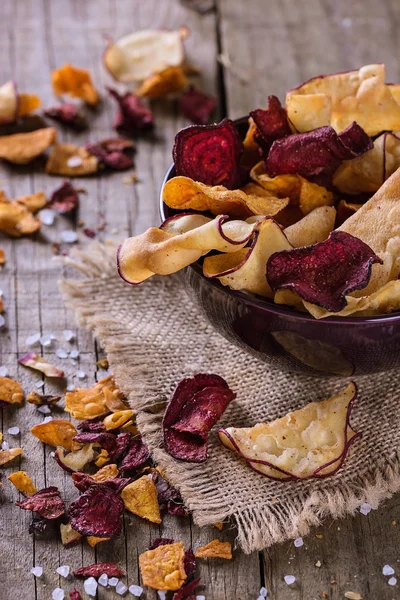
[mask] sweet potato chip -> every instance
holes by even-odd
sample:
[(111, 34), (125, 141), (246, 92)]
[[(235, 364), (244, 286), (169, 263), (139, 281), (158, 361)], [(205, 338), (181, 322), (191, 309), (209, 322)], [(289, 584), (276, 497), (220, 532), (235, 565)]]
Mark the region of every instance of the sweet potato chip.
[(268, 423), (259, 423), (253, 427), (220, 429), (219, 433), (220, 439), (225, 446), (239, 454), (251, 468), (268, 477), (282, 479), (303, 479), (331, 475), (340, 468), (346, 456), (350, 444), (357, 436), (350, 426), (350, 415), (356, 396), (356, 386), (352, 381), (347, 387), (336, 395), (322, 402), (313, 402), (282, 417)]
[(77, 544), (82, 537), (80, 533), (76, 531), (72, 528), (70, 523), (65, 524), (61, 523), (60, 525), (60, 529), (61, 541), (64, 546), (69, 548)]
[(15, 198), (14, 202), (16, 202), (24, 206), (32, 213), (34, 213), (45, 207), (47, 204), (47, 198), (44, 192), (38, 192), (32, 194)]
[(59, 96), (66, 93), (74, 97), (80, 98), (91, 105), (97, 104), (99, 100), (99, 96), (93, 85), (90, 74), (87, 70), (76, 67), (66, 63), (64, 66), (52, 72), (52, 82), (54, 93)]
[(54, 419), (51, 421), (41, 423), (33, 426), (30, 431), (37, 438), (42, 442), (54, 446), (60, 446), (71, 452), (75, 446), (73, 440), (77, 433), (77, 432), (74, 426), (70, 421), (62, 419)]
[(99, 467), (102, 467), (111, 460), (111, 459), (107, 451), (108, 450), (102, 449), (101, 450), (98, 456), (95, 461), (95, 465)]
[(109, 540), (111, 538), (105, 538), (94, 536), (88, 536), (87, 535), (86, 540), (90, 547), (94, 547), (99, 543), (104, 542)]
[(172, 66), (160, 72), (154, 73), (144, 80), (141, 85), (137, 88), (136, 93), (139, 97), (146, 97), (150, 99), (158, 99), (178, 94), (184, 91), (188, 87), (189, 83), (184, 70), (181, 66)]
[(178, 590), (183, 584), (186, 578), (186, 573), (184, 569), (184, 560), (185, 554), (183, 542), (176, 542), (172, 544), (163, 545), (139, 555), (139, 564), (142, 580), (144, 585), (158, 590)]
[(335, 208), (326, 206), (316, 208), (301, 219), (296, 223), (284, 229), (284, 233), (291, 245), (296, 248), (297, 247), (312, 245), (325, 240), (334, 228), (335, 224), (336, 214)]
[(47, 377), (51, 377), (60, 378), (64, 377), (64, 373), (62, 370), (48, 362), (48, 361), (34, 352), (29, 352), (24, 355), (18, 359), (18, 362), (23, 365), (44, 373)]
[(108, 414), (109, 410), (107, 406), (108, 393), (117, 398), (122, 398), (123, 396), (112, 376), (108, 376), (90, 388), (86, 389), (82, 388), (78, 388), (71, 392), (67, 392), (65, 399), (66, 406), (65, 410), (70, 413), (72, 417), (79, 420), (92, 419)]
[(53, 486), (51, 487), (45, 488), (39, 491), (22, 501), (16, 502), (16, 505), (24, 510), (28, 510), (37, 513), (45, 519), (50, 520), (56, 519), (63, 515), (65, 511), (64, 503), (57, 488)]
[(0, 158), (16, 164), (26, 164), (45, 152), (49, 146), (56, 142), (56, 133), (55, 128), (49, 128), (44, 128), (28, 133), (21, 133), (4, 136), (0, 136)]
[(21, 384), (9, 378), (5, 377), (0, 377), (0, 401), (11, 404), (21, 404), (24, 398), (24, 393)]
[(151, 110), (145, 106), (139, 97), (135, 94), (128, 92), (122, 95), (112, 88), (107, 88), (109, 93), (116, 101), (119, 107), (114, 121), (114, 128), (119, 132), (125, 133), (133, 135), (141, 131), (150, 130), (153, 126), (153, 115)]
[(119, 470), (116, 464), (107, 464), (98, 470), (95, 474), (91, 475), (93, 480), (101, 482), (118, 477), (119, 473)]
[(17, 116), (20, 117), (30, 114), (36, 110), (41, 106), (41, 100), (37, 95), (33, 95), (24, 93), (23, 94), (19, 94)]
[(104, 418), (104, 423), (106, 430), (110, 430), (117, 429), (123, 426), (126, 422), (130, 420), (133, 415), (133, 410), (124, 410), (115, 412), (108, 416)]
[(195, 555), (196, 558), (219, 558), (231, 560), (232, 558), (232, 550), (230, 542), (222, 542), (217, 539), (211, 540), (211, 542), (204, 546), (197, 548)]
[(145, 475), (125, 487), (121, 494), (126, 509), (140, 517), (148, 520), (151, 522), (160, 524), (162, 521), (160, 515), (160, 510), (157, 497), (157, 489), (151, 478)]
[(11, 237), (19, 237), (22, 235), (29, 235), (39, 230), (41, 225), (41, 221), (34, 217), (31, 211), (23, 204), (16, 201), (8, 201), (4, 193), (0, 197), (0, 230)]
[(29, 475), (24, 471), (17, 471), (8, 476), (9, 481), (17, 488), (17, 490), (27, 496), (31, 496), (37, 493), (37, 489)]
[(54, 175), (60, 175), (70, 177), (90, 175), (98, 171), (99, 162), (96, 156), (83, 147), (79, 147), (73, 144), (67, 143), (56, 144), (51, 152), (45, 167), (46, 173)]
[(78, 105), (70, 103), (63, 103), (59, 105), (48, 109), (44, 111), (45, 116), (55, 120), (78, 131), (82, 130), (87, 128), (87, 121), (85, 115), (80, 109)]
[(0, 450), (0, 466), (2, 466), (6, 464), (15, 458), (23, 454), (23, 450), (20, 448), (11, 448), (13, 449), (4, 450)]
[(181, 113), (195, 124), (205, 125), (209, 122), (211, 115), (214, 111), (217, 105), (217, 100), (213, 97), (208, 96), (193, 86), (190, 86), (181, 96), (179, 100), (179, 108)]

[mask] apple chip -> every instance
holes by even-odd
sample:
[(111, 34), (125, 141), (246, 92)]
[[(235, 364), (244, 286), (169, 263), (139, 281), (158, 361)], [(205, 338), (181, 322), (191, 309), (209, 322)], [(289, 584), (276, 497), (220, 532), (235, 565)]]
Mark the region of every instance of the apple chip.
[(70, 177), (89, 175), (98, 172), (99, 163), (98, 158), (91, 153), (86, 148), (77, 146), (70, 143), (64, 143), (55, 145), (48, 159), (45, 169), (48, 174), (65, 176)]
[(185, 556), (184, 545), (182, 542), (176, 542), (171, 544), (161, 545), (151, 550), (145, 552), (139, 556), (139, 564), (143, 585), (159, 590), (178, 590), (183, 584), (187, 576), (184, 567), (184, 560)]
[(53, 127), (39, 129), (28, 133), (21, 133), (4, 136), (0, 136), (0, 158), (16, 164), (26, 164), (45, 152), (49, 146), (56, 142), (56, 132)]
[(336, 395), (322, 402), (313, 402), (282, 417), (268, 423), (259, 423), (253, 427), (220, 429), (219, 434), (220, 440), (225, 446), (239, 454), (251, 468), (268, 477), (282, 479), (303, 479), (331, 475), (339, 469), (345, 459), (350, 443), (359, 435), (350, 427), (350, 414), (356, 397), (357, 389), (355, 383), (351, 382), (348, 386)]
[(8, 476), (8, 480), (15, 486), (18, 491), (22, 493), (26, 496), (31, 496), (36, 493), (37, 493), (37, 489), (29, 475), (24, 471), (17, 471)]
[(142, 97), (146, 97), (152, 99), (158, 99), (178, 94), (183, 92), (188, 87), (189, 83), (184, 70), (181, 66), (172, 66), (158, 73), (154, 73), (144, 80), (140, 86), (136, 91), (137, 96)]
[(63, 448), (57, 448), (54, 455), (57, 462), (63, 470), (69, 473), (82, 472), (85, 466), (93, 461), (95, 457), (95, 452), (94, 450), (95, 444), (85, 444), (82, 448), (69, 452), (66, 456)]
[(77, 431), (73, 424), (69, 421), (64, 419), (53, 419), (52, 421), (46, 422), (35, 425), (30, 430), (33, 435), (42, 442), (54, 446), (59, 446), (69, 451), (73, 451), (77, 445), (72, 439), (77, 435)]
[(4, 450), (0, 450), (0, 466), (2, 466), (6, 464), (15, 458), (23, 454), (23, 452), (22, 448), (11, 448), (13, 449)]
[(47, 377), (64, 378), (64, 372), (60, 369), (43, 358), (34, 352), (29, 352), (24, 355), (18, 359), (18, 362), (23, 365), (44, 373)]
[(196, 558), (219, 558), (231, 560), (232, 558), (232, 550), (230, 542), (222, 542), (217, 539), (211, 540), (211, 542), (204, 546), (197, 548), (195, 555)]
[(94, 105), (98, 103), (99, 99), (99, 95), (93, 85), (90, 74), (87, 70), (76, 67), (66, 63), (64, 66), (52, 72), (52, 82), (54, 93), (58, 96), (66, 93), (74, 97), (80, 98), (90, 105)]
[(284, 229), (284, 233), (292, 247), (298, 247), (315, 244), (326, 239), (334, 228), (335, 224), (336, 214), (335, 208), (326, 206), (316, 208), (301, 219), (296, 223)]
[(158, 502), (158, 498), (157, 489), (152, 479), (146, 475), (145, 475), (126, 486), (121, 493), (121, 497), (124, 502), (126, 509), (140, 517), (148, 520), (154, 523), (160, 524), (162, 521), (160, 515), (160, 510)]
[(131, 418), (134, 414), (133, 410), (124, 410), (118, 411), (113, 413), (104, 418), (104, 423), (106, 430), (110, 430), (117, 429), (121, 427), (125, 424), (130, 421), (130, 424), (132, 424)]
[(171, 208), (182, 210), (192, 209), (198, 211), (209, 211), (214, 215), (228, 214), (235, 218), (246, 218), (254, 214), (258, 215), (273, 216), (286, 207), (289, 202), (289, 198), (280, 198), (265, 190), (260, 186), (253, 184), (248, 184), (241, 190), (229, 190), (223, 186), (210, 186), (193, 180), (187, 177), (180, 176), (169, 180), (163, 187), (163, 201)]
[(21, 404), (24, 398), (24, 394), (23, 389), (20, 383), (6, 377), (0, 377), (0, 401), (10, 404)]
[(82, 388), (78, 388), (71, 392), (67, 392), (65, 399), (66, 406), (65, 410), (70, 413), (72, 417), (79, 420), (92, 419), (106, 415), (110, 412), (107, 403), (109, 395), (113, 396), (117, 399), (124, 397), (115, 382), (113, 377), (111, 376), (103, 379), (89, 389)]
[(91, 475), (91, 478), (101, 482), (118, 477), (119, 473), (119, 470), (116, 464), (108, 464), (99, 469), (95, 474)]

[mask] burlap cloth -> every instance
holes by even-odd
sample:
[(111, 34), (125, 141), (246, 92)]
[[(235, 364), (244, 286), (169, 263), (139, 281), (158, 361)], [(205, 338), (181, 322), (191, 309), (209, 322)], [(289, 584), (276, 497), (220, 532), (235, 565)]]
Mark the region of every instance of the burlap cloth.
[(327, 398), (334, 391), (343, 387), (349, 380), (340, 378), (317, 379), (295, 375), (273, 369), (226, 341), (203, 320), (175, 277), (154, 278), (135, 288), (123, 283), (116, 272), (115, 247), (95, 244), (86, 252), (77, 251), (66, 262), (85, 276), (65, 279), (61, 285), (67, 304), (74, 309), (80, 323), (92, 330), (107, 353), (111, 369), (137, 414), (138, 426), (155, 459), (165, 471), (169, 479), (180, 491), (197, 524), (204, 525), (230, 518), (236, 524), (238, 545), (247, 553), (287, 539), (303, 535), (329, 515), (336, 518), (355, 512), (364, 501), (374, 507), (400, 489), (399, 447), (400, 441), (399, 376), (396, 372), (358, 378), (359, 400), (353, 412), (352, 423), (356, 430), (362, 432), (362, 438), (355, 442), (342, 469), (330, 479), (283, 483), (270, 480), (252, 471), (233, 453), (220, 445), (215, 428), (210, 435), (208, 461), (200, 465), (178, 462), (163, 451), (160, 427), (163, 409), (176, 383), (181, 379), (199, 372), (211, 372), (223, 376), (237, 395), (220, 421), (221, 426), (249, 426), (261, 421), (276, 418), (311, 401)]

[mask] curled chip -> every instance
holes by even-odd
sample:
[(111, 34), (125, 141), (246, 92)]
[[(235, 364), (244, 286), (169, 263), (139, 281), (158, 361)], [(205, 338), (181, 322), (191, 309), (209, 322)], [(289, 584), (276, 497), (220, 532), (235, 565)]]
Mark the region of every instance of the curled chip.
[(296, 134), (275, 141), (272, 145), (265, 163), (267, 173), (271, 176), (290, 173), (301, 175), (306, 177), (319, 175), (323, 173), (333, 174), (343, 160), (349, 160), (362, 155), (373, 147), (373, 141), (358, 124), (354, 122), (345, 130), (338, 134), (329, 126), (322, 127), (308, 133)]
[(119, 567), (117, 563), (111, 562), (102, 562), (83, 567), (82, 567), (73, 571), (73, 575), (76, 577), (92, 577), (96, 578), (100, 577), (103, 573), (111, 577), (124, 577), (126, 574), (124, 570)]
[(182, 175), (211, 186), (222, 185), (231, 190), (241, 186), (242, 175), (240, 165), (240, 161), (244, 148), (234, 124), (231, 120), (225, 119), (218, 124), (201, 126), (193, 125), (185, 128), (177, 133), (173, 150), (173, 157), (177, 176)]
[(65, 143), (61, 144), (56, 144), (52, 150), (45, 166), (46, 173), (54, 175), (60, 175), (70, 177), (90, 175), (97, 172), (99, 162), (96, 156), (95, 156), (84, 147), (80, 147), (70, 143)]
[(214, 111), (217, 105), (217, 100), (213, 97), (208, 96), (193, 86), (190, 86), (181, 96), (179, 100), (179, 107), (180, 111), (183, 115), (194, 123), (200, 125), (205, 125), (209, 122), (211, 115)]
[(82, 535), (71, 527), (70, 523), (65, 524), (61, 523), (60, 528), (61, 541), (64, 547), (71, 547), (78, 543), (78, 542), (82, 537)]
[(107, 464), (98, 470), (95, 474), (91, 475), (91, 478), (97, 481), (101, 482), (118, 477), (119, 475), (119, 470), (116, 464)]
[(178, 94), (185, 90), (189, 84), (188, 80), (185, 74), (185, 70), (180, 66), (172, 66), (158, 73), (154, 73), (144, 80), (141, 85), (137, 88), (136, 93), (139, 97), (146, 97), (150, 99), (158, 99)]
[(99, 96), (93, 85), (90, 74), (87, 70), (76, 67), (66, 63), (64, 66), (52, 72), (52, 82), (54, 93), (58, 96), (64, 94), (68, 94), (74, 97), (80, 98), (90, 105), (95, 105), (99, 100)]
[(51, 377), (60, 378), (64, 377), (64, 372), (60, 369), (50, 363), (38, 354), (34, 352), (29, 352), (24, 355), (18, 359), (18, 362), (23, 365), (44, 373), (47, 377)]
[(186, 578), (186, 573), (184, 569), (184, 562), (185, 554), (183, 542), (176, 542), (171, 544), (161, 545), (154, 549), (139, 555), (139, 564), (142, 580), (144, 585), (158, 590), (177, 590), (181, 588)]
[(0, 158), (16, 164), (26, 164), (45, 152), (49, 146), (56, 142), (56, 133), (55, 128), (49, 128), (44, 128), (28, 133), (22, 133), (4, 136), (0, 136)]
[(8, 81), (0, 87), (0, 125), (15, 122), (18, 118), (29, 114), (38, 108), (41, 103), (39, 98), (35, 95), (23, 94), (19, 94), (15, 81)]
[(292, 134), (286, 111), (281, 105), (279, 99), (272, 95), (268, 97), (268, 108), (254, 110), (249, 113), (256, 128), (253, 133), (254, 139), (261, 149), (265, 159), (274, 141), (288, 136)]
[(209, 432), (225, 411), (228, 405), (237, 395), (232, 391), (225, 380), (217, 375), (197, 374), (193, 377), (185, 379), (179, 382), (172, 395), (165, 412), (162, 424), (163, 437), (165, 449), (170, 455), (179, 460), (198, 463), (205, 461), (207, 457), (208, 437)]
[(108, 139), (92, 144), (88, 144), (86, 147), (92, 154), (96, 156), (100, 164), (108, 168), (115, 170), (123, 170), (131, 167), (134, 165), (132, 157), (125, 153), (128, 152), (135, 152), (135, 146), (133, 141), (119, 138)]
[(98, 433), (105, 432), (105, 427), (103, 421), (100, 416), (97, 418), (91, 421), (83, 421), (77, 425), (77, 429), (82, 432), (93, 433)]
[(79, 197), (78, 195), (81, 190), (75, 189), (69, 181), (64, 181), (63, 184), (52, 192), (49, 203), (49, 207), (56, 210), (61, 214), (67, 214), (73, 212), (77, 210), (79, 206)]
[(195, 598), (194, 593), (196, 589), (200, 582), (200, 578), (196, 578), (182, 586), (178, 591), (173, 594), (172, 600), (192, 600)]
[(350, 426), (350, 415), (356, 396), (356, 386), (352, 381), (347, 387), (336, 395), (322, 402), (313, 402), (278, 419), (267, 423), (259, 423), (253, 427), (220, 429), (219, 434), (220, 440), (225, 446), (239, 454), (252, 469), (271, 478), (287, 480), (329, 476), (336, 472), (343, 463), (351, 442), (358, 436)]
[(52, 487), (45, 488), (39, 491), (22, 501), (16, 502), (16, 505), (25, 510), (28, 510), (37, 513), (45, 519), (50, 520), (56, 519), (63, 515), (65, 511), (64, 503), (61, 498), (60, 493), (57, 487), (51, 486)]
[(94, 483), (77, 499), (70, 504), (69, 513), (71, 526), (83, 535), (104, 538), (109, 538), (120, 534), (122, 527), (122, 517), (124, 509), (124, 504), (119, 496), (117, 491), (110, 488), (104, 483)]
[(119, 133), (135, 134), (141, 131), (150, 130), (153, 126), (153, 115), (151, 110), (145, 106), (141, 100), (137, 95), (127, 91), (124, 95), (119, 94), (115, 89), (107, 88), (110, 95), (115, 99), (118, 104), (118, 110), (114, 122), (114, 127)]
[(44, 111), (45, 116), (55, 120), (76, 130), (82, 130), (87, 128), (87, 121), (83, 112), (79, 109), (78, 105), (71, 103), (64, 103), (48, 109)]
[(5, 192), (0, 192), (0, 231), (2, 231), (11, 237), (19, 237), (22, 235), (29, 235), (39, 230), (41, 225), (41, 221), (34, 217), (30, 208), (25, 204), (16, 200), (9, 201), (4, 193)]
[(61, 401), (61, 396), (51, 395), (45, 395), (39, 394), (35, 391), (32, 391), (26, 398), (29, 403), (40, 406), (47, 405), (55, 405), (60, 399)]
[(284, 229), (284, 233), (290, 244), (294, 247), (309, 246), (325, 240), (334, 228), (335, 224), (336, 214), (335, 208), (327, 206), (323, 206), (314, 209), (296, 223)]
[(85, 466), (94, 460), (95, 456), (94, 448), (94, 444), (86, 444), (81, 449), (72, 451), (65, 455), (63, 448), (58, 448), (55, 452), (55, 458), (58, 464), (66, 471), (70, 473), (82, 471)]
[(217, 539), (211, 540), (211, 542), (204, 546), (197, 548), (195, 555), (196, 558), (215, 558), (232, 559), (232, 550), (230, 542), (222, 542)]
[(188, 35), (187, 27), (182, 27), (177, 31), (159, 30), (144, 30), (130, 34), (121, 38), (116, 43), (110, 40), (103, 56), (104, 64), (112, 76), (117, 80), (125, 83), (142, 81), (154, 74), (164, 70), (168, 67), (181, 65), (184, 59), (183, 39)]
[(289, 203), (289, 198), (280, 198), (266, 191), (261, 187), (254, 184), (248, 184), (241, 190), (229, 190), (223, 186), (209, 186), (186, 177), (180, 176), (171, 179), (163, 186), (163, 201), (171, 208), (182, 210), (208, 211), (215, 215), (228, 214), (233, 218), (246, 218), (253, 215), (262, 215), (273, 216), (285, 208)]
[(126, 509), (140, 517), (148, 520), (151, 522), (159, 524), (161, 523), (160, 510), (157, 497), (157, 489), (152, 479), (151, 479), (146, 474), (128, 485), (123, 489), (121, 496)]
[(125, 451), (125, 455), (121, 463), (120, 467), (123, 474), (127, 471), (135, 470), (143, 466), (150, 458), (150, 453), (140, 434), (135, 436), (129, 438), (129, 446), (127, 446), (127, 451)]
[(24, 398), (24, 393), (21, 384), (9, 378), (5, 377), (0, 377), (0, 401), (11, 404), (21, 404)]
[(8, 480), (17, 488), (17, 490), (27, 496), (31, 496), (37, 493), (37, 489), (29, 475), (24, 471), (18, 471), (13, 473), (8, 476)]
[(159, 506), (162, 510), (166, 509), (167, 513), (173, 515), (184, 516), (188, 514), (188, 512), (185, 507), (181, 496), (178, 490), (169, 484), (165, 477), (157, 468), (152, 473), (152, 477), (157, 489)]
[(281, 228), (273, 219), (266, 217), (256, 223), (254, 229), (254, 236), (250, 246), (229, 254), (222, 254), (206, 257), (203, 264), (203, 273), (207, 278), (218, 279), (224, 285), (237, 290), (245, 290), (266, 297), (272, 298), (273, 294), (270, 285), (265, 276), (265, 267), (271, 256), (278, 251), (288, 250), (292, 248)]
[(110, 430), (117, 429), (123, 426), (127, 422), (131, 419), (134, 414), (133, 410), (123, 410), (115, 412), (109, 415), (104, 419), (104, 423), (106, 430)]
[(70, 413), (72, 417), (79, 420), (92, 419), (108, 414), (109, 410), (107, 406), (107, 402), (112, 395), (117, 399), (122, 399), (123, 395), (116, 384), (112, 376), (108, 376), (90, 388), (86, 389), (82, 388), (78, 388), (71, 392), (67, 392), (65, 399), (66, 406), (65, 410)]
[(355, 237), (342, 231), (333, 231), (327, 240), (311, 246), (276, 252), (269, 257), (267, 264), (267, 280), (273, 290), (288, 289), (295, 291), (302, 299), (310, 303), (315, 304), (333, 312), (337, 312), (343, 309), (347, 303), (345, 295), (353, 291), (365, 288), (370, 280), (372, 264), (383, 262), (366, 243)]
[(107, 451), (108, 450), (102, 449), (101, 450), (95, 461), (95, 465), (99, 467), (101, 467), (110, 461), (111, 459)]
[(104, 432), (94, 433), (88, 432), (80, 433), (74, 437), (74, 441), (79, 444), (93, 444), (105, 449), (110, 453), (114, 451), (116, 447), (116, 436), (113, 434)]
[(0, 466), (2, 466), (6, 464), (15, 458), (23, 454), (23, 452), (22, 448), (11, 448), (13, 449), (4, 450), (0, 450)]
[(90, 547), (94, 547), (99, 543), (104, 542), (109, 540), (111, 538), (103, 538), (95, 536), (88, 536), (87, 535), (86, 540)]
[(74, 426), (70, 421), (62, 419), (53, 419), (53, 420), (35, 425), (30, 430), (33, 435), (42, 442), (54, 446), (59, 446), (69, 451), (73, 450), (75, 446), (73, 439), (76, 436), (77, 432)]

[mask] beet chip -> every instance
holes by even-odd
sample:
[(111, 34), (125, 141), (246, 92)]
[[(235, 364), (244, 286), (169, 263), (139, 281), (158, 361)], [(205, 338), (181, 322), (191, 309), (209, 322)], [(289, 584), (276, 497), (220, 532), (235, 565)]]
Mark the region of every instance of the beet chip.
[(86, 420), (81, 422), (77, 425), (77, 429), (82, 432), (97, 433), (105, 432), (106, 430), (103, 420)]
[(173, 157), (177, 175), (187, 176), (194, 180), (213, 186), (222, 185), (230, 189), (240, 187), (241, 179), (240, 159), (244, 148), (232, 120), (225, 119), (218, 124), (214, 125), (193, 125), (183, 129), (176, 134), (173, 152)]
[(265, 159), (274, 141), (278, 139), (284, 138), (292, 134), (287, 115), (286, 109), (282, 107), (279, 99), (272, 95), (268, 97), (268, 109), (257, 109), (249, 113), (257, 127), (254, 136), (255, 140), (262, 150)]
[(96, 578), (99, 577), (104, 573), (111, 577), (120, 577), (126, 575), (125, 571), (119, 567), (117, 563), (109, 562), (105, 562), (103, 563), (97, 563), (84, 567), (78, 569), (73, 571), (73, 575), (76, 577), (89, 577), (91, 576)]
[(180, 111), (186, 118), (190, 119), (193, 123), (201, 125), (206, 125), (217, 105), (216, 99), (205, 94), (193, 86), (189, 88), (183, 93), (179, 100), (179, 107)]
[(187, 583), (181, 587), (178, 591), (173, 594), (172, 600), (195, 600), (195, 596), (194, 593), (196, 588), (200, 582), (200, 578), (199, 578), (191, 581), (192, 582)]
[(63, 184), (52, 193), (49, 204), (49, 207), (55, 209), (61, 214), (67, 214), (76, 210), (79, 205), (79, 201), (78, 190), (75, 189), (70, 182), (66, 180)]
[(146, 445), (143, 441), (141, 436), (137, 435), (132, 438), (130, 442), (129, 448), (120, 466), (120, 470), (122, 474), (125, 474), (125, 471), (135, 470), (143, 466), (150, 457), (150, 453)]
[(69, 594), (70, 600), (82, 600), (82, 597), (79, 591), (75, 588), (69, 592)]
[(332, 312), (337, 312), (343, 309), (347, 304), (345, 296), (352, 291), (364, 288), (370, 280), (372, 264), (382, 262), (369, 246), (359, 239), (347, 233), (340, 231), (333, 231), (327, 240), (311, 246), (276, 252), (269, 259), (267, 265), (267, 279), (269, 284), (274, 291), (284, 288), (290, 289), (298, 293), (303, 300), (323, 307)]
[(131, 433), (127, 432), (128, 433), (122, 433), (116, 436), (115, 441), (115, 448), (109, 453), (111, 462), (115, 462), (124, 456), (130, 446), (133, 437)]
[(35, 512), (45, 519), (50, 520), (58, 518), (65, 513), (64, 503), (60, 496), (59, 490), (54, 486), (46, 488), (39, 491), (35, 494), (27, 498), (22, 501), (16, 502), (16, 505), (23, 509)]
[(198, 374), (191, 378), (184, 379), (178, 384), (165, 411), (162, 427), (165, 449), (174, 458), (191, 462), (204, 462), (207, 457), (207, 443), (208, 433), (222, 415), (228, 405), (236, 396), (230, 389), (225, 380), (217, 375)]
[(294, 134), (282, 139), (276, 140), (272, 145), (266, 161), (266, 171), (270, 177), (282, 174), (293, 173), (308, 177), (326, 173), (333, 174), (343, 160), (349, 160), (362, 155), (373, 147), (373, 143), (371, 139), (358, 124), (354, 123), (338, 135), (331, 126), (321, 127), (308, 133)]
[(196, 563), (196, 559), (192, 549), (191, 548), (186, 551), (185, 550), (184, 567), (185, 571), (188, 578), (195, 573), (197, 565)]
[(116, 491), (104, 484), (97, 484), (94, 482), (81, 496), (70, 504), (69, 512), (71, 527), (83, 535), (109, 538), (120, 534), (122, 527), (122, 517), (124, 509), (124, 504)]
[(148, 130), (153, 127), (153, 116), (151, 110), (144, 105), (139, 97), (132, 93), (128, 92), (122, 95), (112, 88), (107, 88), (109, 93), (117, 102), (119, 106), (114, 122), (114, 127), (119, 133), (135, 134), (141, 131)]
[(148, 549), (151, 550), (163, 545), (169, 545), (175, 543), (175, 540), (171, 538), (155, 538), (151, 544)]
[(102, 448), (106, 450), (109, 454), (115, 451), (116, 447), (116, 436), (113, 434), (105, 432), (94, 433), (88, 432), (82, 432), (75, 436), (73, 440), (82, 444), (98, 444)]
[(87, 150), (97, 157), (97, 158), (104, 166), (114, 170), (123, 170), (132, 167), (134, 163), (132, 158), (126, 154), (126, 151), (134, 151), (135, 147), (134, 143), (130, 140), (119, 138), (107, 139), (95, 144), (89, 144), (85, 146)]
[(44, 113), (47, 117), (55, 120), (76, 130), (84, 130), (87, 126), (87, 122), (85, 117), (76, 104), (70, 103), (64, 103), (60, 105), (46, 110), (45, 109)]
[(187, 516), (188, 512), (185, 507), (181, 496), (178, 490), (167, 482), (160, 473), (153, 473), (153, 480), (156, 486), (158, 495), (158, 502), (161, 509), (166, 509), (168, 514), (176, 516)]

